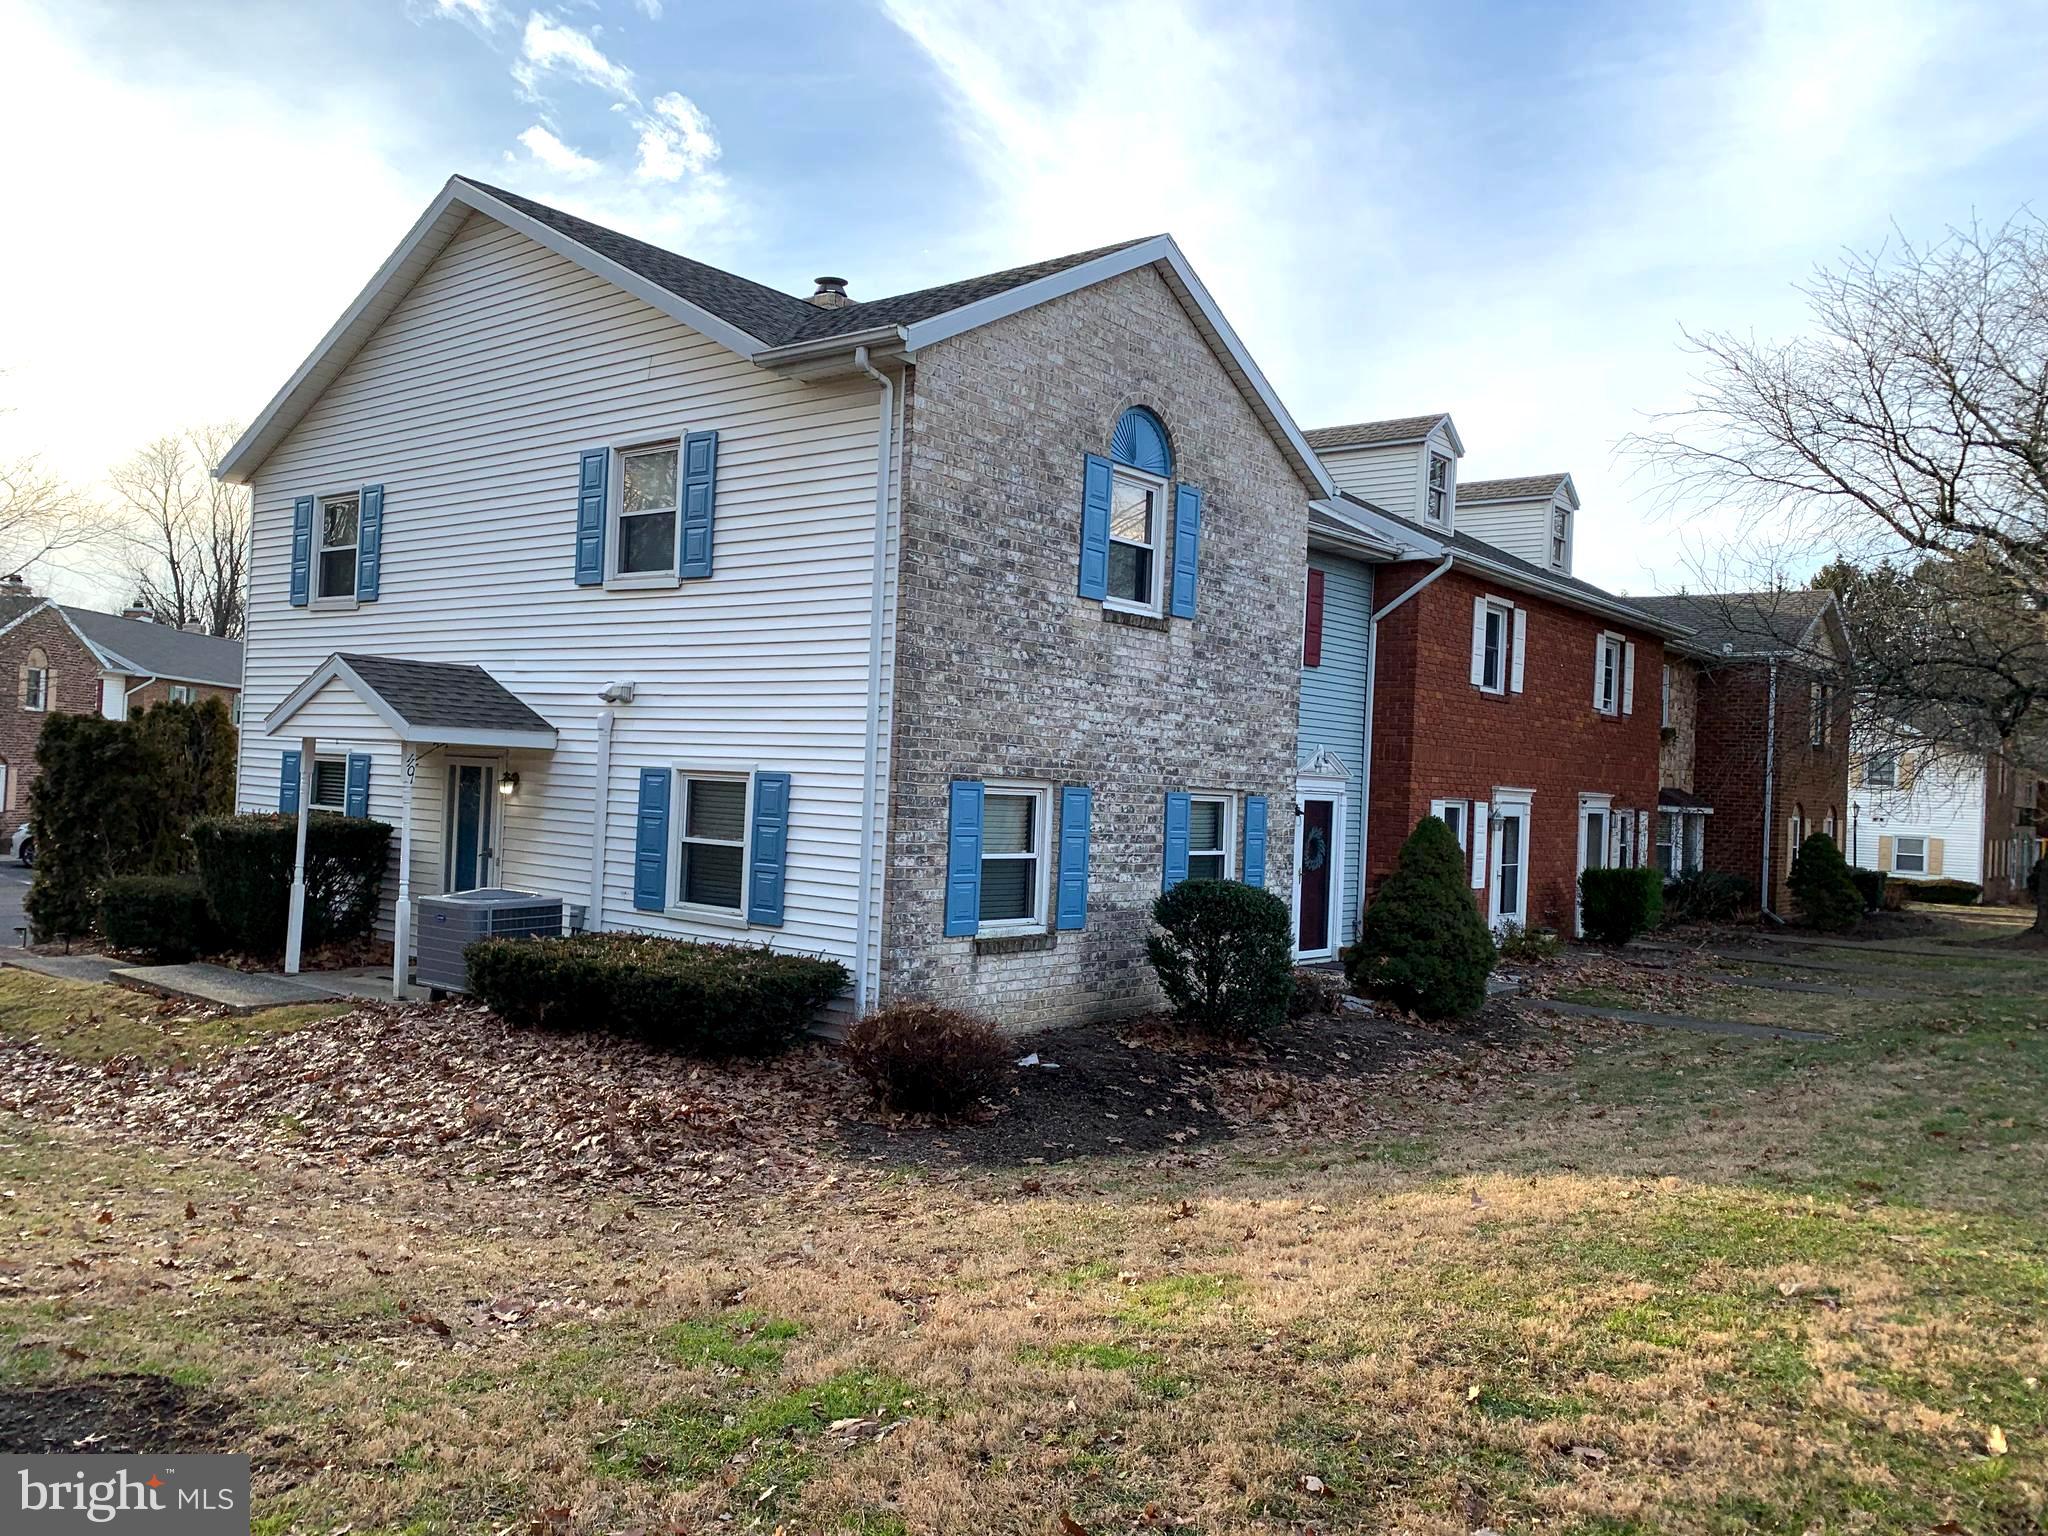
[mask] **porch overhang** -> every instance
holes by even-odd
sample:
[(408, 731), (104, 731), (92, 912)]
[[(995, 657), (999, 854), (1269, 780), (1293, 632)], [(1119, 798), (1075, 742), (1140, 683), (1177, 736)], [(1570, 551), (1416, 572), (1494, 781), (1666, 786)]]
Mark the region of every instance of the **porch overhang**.
[(557, 729), (479, 666), (336, 652), (320, 665), (265, 718), (264, 731), (271, 736), (290, 735), (290, 724), (325, 687), (335, 683), (351, 693), (403, 743), (414, 745), (551, 751), (557, 744)]

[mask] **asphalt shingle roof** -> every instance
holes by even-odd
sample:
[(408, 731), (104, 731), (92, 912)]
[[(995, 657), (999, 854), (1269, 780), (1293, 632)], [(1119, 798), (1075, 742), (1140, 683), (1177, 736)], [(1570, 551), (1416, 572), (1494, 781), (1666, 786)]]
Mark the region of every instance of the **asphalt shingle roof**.
[(1307, 430), (1303, 435), (1311, 447), (1318, 450), (1383, 445), (1421, 441), (1440, 422), (1445, 419), (1448, 413), (1438, 412), (1425, 415), (1325, 427)]
[(1549, 499), (1568, 477), (1564, 472), (1485, 480), (1460, 480), (1457, 485), (1457, 498), (1460, 503), (1536, 499)]
[(491, 731), (549, 731), (553, 726), (480, 667), (466, 664), (438, 663), (341, 652), (337, 658), (412, 727)]
[(65, 606), (61, 612), (96, 647), (132, 666), (135, 674), (239, 689), (241, 683), (242, 645), (238, 640), (188, 632), (169, 625), (131, 619), (84, 608)]
[(1833, 594), (1821, 590), (1797, 589), (1771, 592), (1653, 596), (1632, 600), (1644, 609), (1695, 631), (1693, 643), (1704, 650), (1724, 655), (1759, 655), (1796, 649), (1830, 602)]
[(773, 347), (896, 325), (908, 325), (970, 304), (1140, 243), (1134, 239), (912, 292), (829, 308), (674, 253), (486, 183), (463, 177), (472, 186)]

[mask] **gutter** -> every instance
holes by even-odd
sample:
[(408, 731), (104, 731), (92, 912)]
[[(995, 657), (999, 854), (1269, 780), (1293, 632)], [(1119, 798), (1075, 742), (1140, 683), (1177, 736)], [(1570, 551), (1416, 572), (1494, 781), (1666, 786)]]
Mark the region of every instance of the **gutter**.
[(747, 360), (763, 367), (772, 368), (826, 359), (851, 351), (853, 368), (879, 378), (867, 357), (871, 348), (879, 352), (895, 353), (907, 350), (907, 341), (903, 327), (891, 325), (758, 349)]
[(1441, 563), (1408, 587), (1384, 607), (1373, 611), (1368, 622), (1368, 663), (1365, 699), (1363, 774), (1360, 795), (1359, 821), (1361, 849), (1359, 863), (1360, 893), (1359, 911), (1362, 917), (1366, 903), (1369, 860), (1370, 806), (1377, 664), (1379, 651), (1378, 632), (1380, 622), (1425, 588), (1433, 584), (1452, 569), (1455, 557), (1447, 551)]
[(870, 623), (861, 823), (861, 845), (856, 918), (856, 973), (855, 1007), (857, 1016), (869, 1012), (871, 997), (868, 956), (873, 927), (871, 912), (877, 873), (876, 831), (882, 689), (883, 631), (889, 521), (890, 472), (893, 459), (895, 387), (891, 379), (872, 365), (866, 345), (855, 347), (854, 365), (880, 385), (875, 505), (875, 530), (872, 550)]

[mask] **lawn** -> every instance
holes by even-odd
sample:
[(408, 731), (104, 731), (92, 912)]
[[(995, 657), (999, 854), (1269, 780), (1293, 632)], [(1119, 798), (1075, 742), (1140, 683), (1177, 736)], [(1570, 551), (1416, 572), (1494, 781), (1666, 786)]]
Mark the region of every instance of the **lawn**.
[[(15, 1241), (0, 1258), (0, 1432), (31, 1422), (254, 1452), (258, 1532), (733, 1530), (839, 1533), (1012, 1532), (1636, 1532), (2041, 1532), (2048, 1467), (2047, 955), (2008, 952), (1896, 1000), (1835, 1000), (1687, 982), (1684, 1008), (1796, 1025), (1823, 1006), (1830, 1042), (1809, 1046), (1644, 1030), (1548, 1036), (1527, 1055), (1404, 1056), (1374, 1088), (1385, 1114), (1331, 1114), (1327, 1134), (1278, 1133), (1266, 1102), (1228, 1138), (1068, 1160), (905, 1158), (861, 1130), (850, 1102), (784, 1178), (747, 1180), (760, 1142), (717, 1177), (729, 1200), (665, 1198), (661, 1181), (548, 1183), (464, 1150), (474, 1114), (435, 1122), (445, 1153), (287, 1155), (290, 1125), (197, 1144), (189, 1127), (152, 1145), (153, 1108), (106, 1127), (0, 1089), (0, 1183)], [(308, 1021), (257, 1046), (131, 1015), (103, 988), (63, 1003), (0, 989), (0, 1038), (79, 1059), (132, 1053), (136, 1032), (176, 1033), (178, 1062), (280, 1061), (341, 1026)], [(791, 1067), (776, 1092), (842, 1095), (821, 1054)], [(1306, 1092), (1284, 1112), (1310, 1122), (1340, 1100)]]

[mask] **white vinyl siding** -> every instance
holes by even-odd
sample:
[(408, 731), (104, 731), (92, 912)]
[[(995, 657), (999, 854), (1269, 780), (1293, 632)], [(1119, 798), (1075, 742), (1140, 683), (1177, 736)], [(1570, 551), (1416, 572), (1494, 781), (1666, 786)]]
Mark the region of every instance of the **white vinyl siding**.
[[(1983, 858), (1989, 766), (1986, 759), (1957, 756), (1935, 759), (1924, 749), (1910, 749), (1896, 776), (1905, 789), (1872, 784), (1865, 765), (1860, 783), (1852, 781), (1847, 791), (1851, 806), (1840, 810), (1847, 834), (1846, 856), (1859, 867), (1881, 868), (1880, 838), (1890, 838), (1895, 860), (1902, 839), (1939, 839), (1943, 850), (1941, 876), (1980, 884), (1987, 878)], [(1868, 748), (1857, 747), (1859, 761)], [(1921, 872), (1896, 870), (1909, 876)]]
[[(471, 219), (256, 476), (240, 804), (274, 809), (280, 752), (312, 729), (326, 750), (371, 753), (370, 814), (397, 824), (404, 778), (397, 743), (362, 710), (323, 698), (280, 739), (261, 735), (263, 718), (332, 651), (479, 664), (558, 728), (557, 750), (508, 754), (521, 783), (502, 801), (498, 882), (587, 902), (599, 691), (612, 680), (636, 683), (637, 700), (618, 708), (609, 778), (604, 917), (611, 925), (719, 939), (718, 925), (632, 909), (633, 836), (639, 771), (688, 756), (753, 763), (792, 774), (784, 927), (757, 935), (775, 946), (853, 961), (860, 841), (879, 392), (871, 380), (805, 384), (770, 374), (500, 225)], [(714, 578), (624, 593), (574, 585), (575, 488), (580, 451), (674, 439), (680, 427), (719, 431)], [(287, 594), (292, 497), (370, 481), (386, 487), (380, 601), (343, 613), (290, 608)], [(440, 889), (443, 758), (423, 763), (415, 801), (414, 893)], [(380, 931), (388, 934), (396, 871), (387, 880)]]
[(1481, 503), (1461, 501), (1458, 506), (1458, 531), (1545, 569), (1559, 569), (1551, 559), (1555, 514), (1567, 513), (1567, 553), (1562, 570), (1569, 574), (1572, 565), (1573, 515), (1569, 513), (1569, 504), (1561, 493), (1548, 497)]
[[(1433, 452), (1449, 459), (1450, 498), (1448, 529), (1463, 530), (1463, 512), (1456, 493), (1458, 458), (1443, 423), (1438, 423), (1425, 442), (1356, 449), (1330, 449), (1318, 454), (1336, 485), (1396, 515), (1426, 524), (1426, 488), (1428, 457)], [(1429, 525), (1443, 531), (1444, 525)]]

